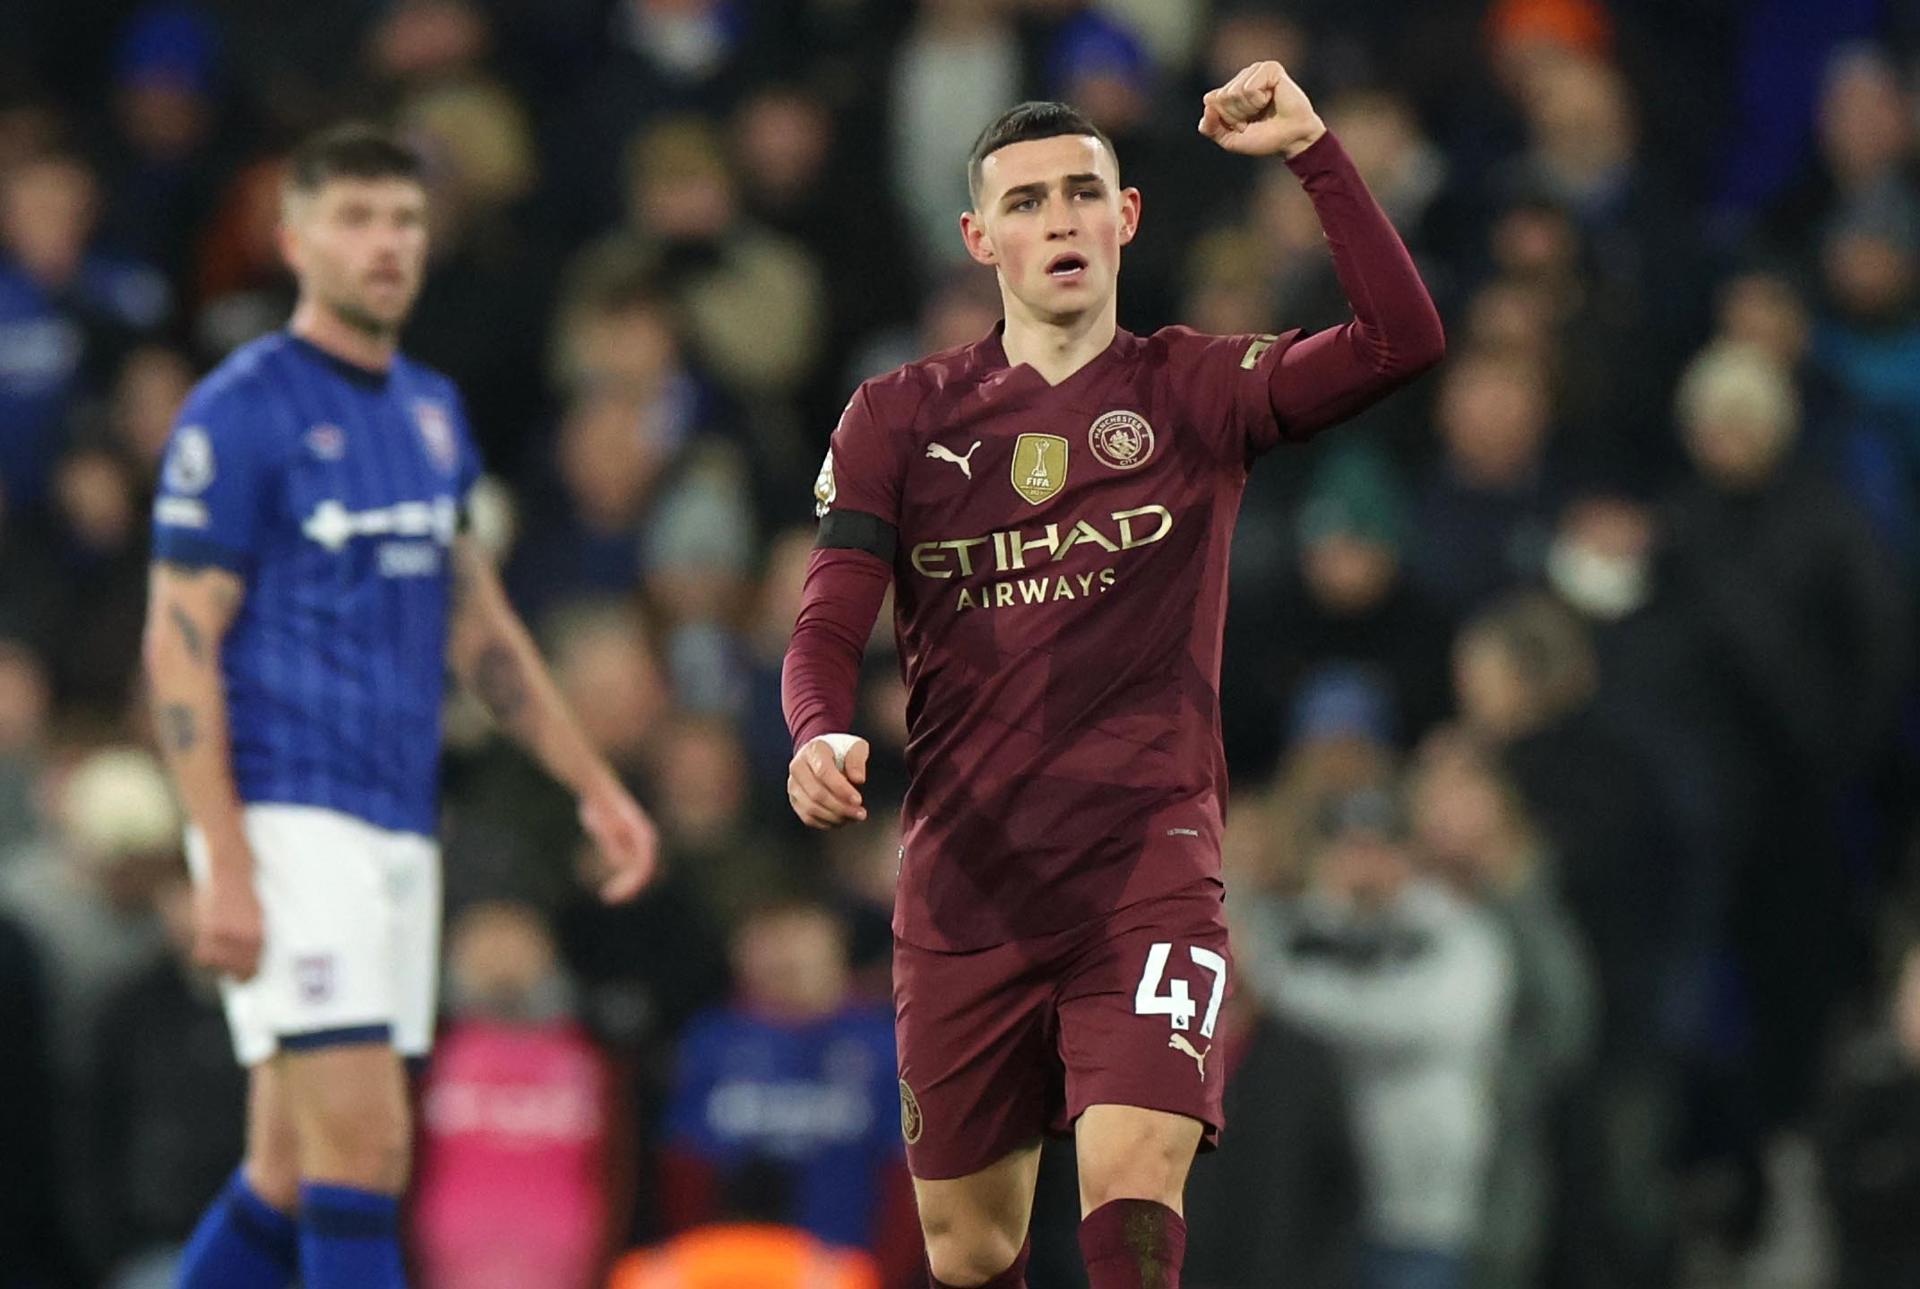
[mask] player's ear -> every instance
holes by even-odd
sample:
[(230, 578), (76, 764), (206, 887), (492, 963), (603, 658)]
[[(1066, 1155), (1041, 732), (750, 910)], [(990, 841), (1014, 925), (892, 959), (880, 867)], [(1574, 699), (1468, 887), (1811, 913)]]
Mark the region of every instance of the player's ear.
[(983, 221), (976, 211), (964, 211), (960, 216), (960, 227), (966, 248), (971, 258), (978, 263), (990, 266), (997, 265), (998, 259)]
[(284, 214), (275, 231), (276, 242), (282, 259), (290, 271), (297, 277), (302, 271), (303, 252), (298, 233), (291, 219)]
[(1142, 197), (1139, 189), (1130, 187), (1122, 190), (1120, 197), (1120, 219), (1119, 242), (1124, 246), (1132, 241), (1138, 230), (1142, 207)]

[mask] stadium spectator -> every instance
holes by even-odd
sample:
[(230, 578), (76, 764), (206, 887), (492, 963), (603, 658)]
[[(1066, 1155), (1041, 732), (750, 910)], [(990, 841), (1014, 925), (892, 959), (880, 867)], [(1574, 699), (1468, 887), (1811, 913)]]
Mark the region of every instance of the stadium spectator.
[(1551, 855), (1545, 851), (1514, 789), (1487, 755), (1457, 730), (1439, 730), (1422, 743), (1409, 784), (1412, 835), (1420, 870), (1492, 916), (1507, 946), (1513, 969), (1512, 1016), (1502, 1043), (1483, 1226), (1472, 1259), (1471, 1283), (1491, 1289), (1522, 1289), (1540, 1282), (1558, 1189), (1553, 1135), (1574, 1082), (1591, 1056), (1599, 1002), (1585, 947), (1556, 888)]
[(920, 1265), (918, 1238), (898, 1132), (898, 1095), (890, 1008), (850, 997), (845, 929), (831, 912), (815, 902), (772, 902), (745, 920), (731, 939), (739, 994), (734, 1004), (696, 1019), (684, 1037), (666, 1127), (667, 1199), (674, 1227), (691, 1227), (718, 1217), (718, 1182), (732, 1169), (754, 1158), (776, 1161), (789, 1180), (791, 1198), (782, 1218), (831, 1245), (869, 1250), (893, 1270), (889, 1281)]
[[(404, 129), (429, 160), (427, 186), (434, 237), (429, 272), (409, 330), (410, 345), (422, 360), (450, 375), (462, 391), (483, 462), (496, 469), (518, 465), (527, 431), (542, 416), (542, 389), (528, 377), (539, 369), (553, 303), (554, 262), (559, 252), (526, 207), (540, 175), (530, 112), (505, 86), (485, 79), (457, 79), (435, 84), (411, 96), (397, 113)], [(519, 326), (503, 327), (496, 321), (502, 315), (523, 319)]]
[(918, 270), (930, 276), (966, 263), (964, 247), (955, 233), (955, 215), (970, 204), (964, 173), (953, 161), (964, 156), (978, 132), (1009, 104), (1021, 98), (1022, 50), (1008, 6), (989, 0), (925, 0), (896, 52), (891, 72), (889, 170), (901, 202)]
[(78, 154), (48, 151), (16, 163), (0, 176), (0, 342), (9, 357), (0, 366), (0, 482), (8, 508), (24, 513), (41, 501), (76, 398), (103, 383), (127, 344), (165, 324), (173, 306), (165, 277), (149, 265), (114, 255), (95, 246), (99, 193), (94, 169)]
[(1836, 825), (1847, 784), (1874, 766), (1888, 735), (1887, 722), (1912, 676), (1906, 651), (1911, 619), (1888, 560), (1860, 515), (1826, 478), (1792, 466), (1788, 455), (1798, 423), (1792, 390), (1780, 369), (1751, 350), (1720, 344), (1697, 356), (1680, 388), (1677, 414), (1698, 476), (1674, 497), (1671, 520), (1676, 596), (1699, 607), (1713, 658), (1713, 698), (1733, 725), (1748, 790), (1733, 871), (1732, 936), (1752, 994), (1752, 1070), (1762, 1125), (1779, 1126), (1804, 1112), (1820, 1045), (1837, 991), (1859, 978), (1864, 944)]
[(165, 875), (153, 896), (170, 951), (116, 987), (104, 1002), (92, 1040), (86, 1088), (87, 1179), (94, 1201), (87, 1245), (96, 1267), (112, 1269), (107, 1282), (115, 1289), (167, 1289), (175, 1283), (178, 1258), (204, 1207), (224, 1186), (243, 1147), (242, 1118), (234, 1109), (245, 1101), (245, 1073), (235, 1065), (213, 980), (192, 966), (191, 889), (184, 864)]
[[(1357, 1283), (1365, 1191), (1351, 1093), (1335, 1047), (1299, 1023), (1281, 1017), (1252, 989), (1244, 986), (1227, 997), (1218, 1028), (1219, 1076), (1229, 1079), (1225, 1105), (1234, 1126), (1235, 1148), (1195, 1162), (1183, 1208), (1193, 1228), (1181, 1282), (1190, 1289), (1239, 1289), (1243, 1286), (1284, 1285), (1291, 1289), (1354, 1289)], [(1252, 944), (1258, 938), (1248, 932), (1240, 942)]]
[(722, 1289), (750, 1284), (757, 1289), (879, 1289), (882, 1282), (870, 1254), (827, 1243), (788, 1220), (785, 1215), (791, 1207), (787, 1174), (776, 1165), (750, 1159), (731, 1168), (722, 1184), (717, 1218), (678, 1235), (656, 1248), (629, 1253), (616, 1267), (607, 1289)]
[(612, 1066), (573, 1016), (573, 997), (549, 933), (538, 913), (525, 905), (496, 902), (471, 906), (456, 917), (449, 931), (446, 1021), (422, 1083), (419, 1175), (411, 1211), (411, 1244), (423, 1289), (588, 1289), (599, 1284), (612, 1237), (617, 1188), (630, 1148), (619, 1139)]
[(207, 13), (194, 5), (162, 1), (140, 5), (119, 34), (112, 70), (114, 131), (103, 171), (102, 237), (117, 250), (157, 267), (175, 285), (186, 281), (196, 233), (211, 204), (222, 159), (216, 141), (222, 113), (218, 93), (219, 31)]
[(1673, 1223), (1670, 1164), (1678, 1087), (1669, 1038), (1660, 1023), (1681, 965), (1681, 911), (1675, 907), (1671, 866), (1680, 851), (1665, 786), (1641, 749), (1601, 723), (1591, 710), (1595, 666), (1590, 642), (1576, 617), (1544, 596), (1525, 592), (1497, 603), (1464, 627), (1455, 645), (1456, 688), (1468, 730), (1493, 747), (1555, 858), (1560, 885), (1575, 922), (1590, 949), (1601, 1000), (1596, 1063), (1574, 1092), (1566, 1118), (1572, 1160), (1563, 1202), (1582, 1221), (1568, 1230), (1575, 1243), (1562, 1252), (1598, 1284), (1658, 1283), (1668, 1273)]
[(1255, 930), (1263, 949), (1247, 959), (1250, 978), (1275, 1009), (1334, 1046), (1350, 1082), (1367, 1203), (1362, 1225), (1366, 1245), (1360, 1283), (1370, 1289), (1444, 1289), (1464, 1285), (1480, 1232), (1495, 1128), (1495, 1095), (1513, 988), (1513, 963), (1502, 933), (1490, 917), (1413, 869), (1402, 805), (1387, 787), (1370, 787), (1326, 798), (1322, 804), (1310, 887), (1300, 899), (1268, 907)]
[(689, 343), (704, 367), (735, 397), (781, 403), (795, 397), (817, 355), (826, 301), (817, 265), (796, 242), (754, 224), (742, 211), (737, 184), (720, 133), (699, 117), (673, 117), (656, 122), (637, 134), (626, 150), (626, 202), (624, 226), (587, 253), (589, 265), (603, 257), (637, 253), (655, 271), (684, 323)]
[(1292, 692), (1299, 676), (1309, 667), (1340, 663), (1371, 667), (1387, 681), (1401, 744), (1410, 747), (1451, 705), (1443, 642), (1445, 625), (1404, 576), (1404, 554), (1410, 542), (1405, 494), (1389, 460), (1357, 443), (1323, 457), (1299, 511), (1298, 575), (1271, 639), (1286, 642), (1272, 678), (1284, 693)]
[(732, 722), (724, 717), (683, 715), (664, 725), (657, 768), (656, 812), (667, 862), (687, 874), (714, 924), (732, 929), (771, 892), (796, 881), (804, 864), (755, 822), (747, 757)]

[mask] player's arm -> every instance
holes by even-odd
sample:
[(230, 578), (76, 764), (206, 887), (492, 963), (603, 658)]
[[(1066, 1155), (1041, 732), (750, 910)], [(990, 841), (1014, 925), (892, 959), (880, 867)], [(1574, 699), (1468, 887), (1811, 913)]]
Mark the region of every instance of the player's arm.
[(811, 827), (827, 828), (867, 818), (859, 787), (866, 781), (868, 742), (849, 733), (855, 713), (862, 656), (892, 577), (890, 541), (885, 555), (873, 547), (876, 539), (890, 536), (892, 528), (874, 517), (849, 511), (830, 511), (822, 520), (820, 543), (810, 556), (802, 600), (782, 670), (783, 708), (796, 750), (790, 764), (787, 794), (796, 815)]
[(851, 733), (857, 700), (861, 659), (892, 578), (902, 500), (904, 435), (897, 428), (912, 416), (876, 411), (873, 382), (856, 391), (834, 432), (814, 490), (819, 527), (782, 673), (783, 709), (795, 750), (789, 769), (788, 798), (797, 816), (810, 827), (829, 828), (867, 818), (859, 787), (866, 781), (869, 744)]
[(1222, 87), (1206, 94), (1199, 131), (1225, 150), (1249, 156), (1281, 156), (1299, 178), (1312, 201), (1333, 253), (1336, 271), (1354, 314), (1353, 321), (1294, 341), (1279, 350), (1268, 373), (1270, 399), (1282, 436), (1297, 440), (1351, 416), (1440, 361), (1446, 344), (1437, 310), (1405, 246), (1336, 138), (1330, 134), (1305, 94), (1277, 61), (1254, 63)]
[(187, 814), (203, 837), (210, 868), (196, 890), (194, 957), (203, 965), (243, 980), (254, 975), (263, 939), (262, 919), (253, 884), (253, 857), (243, 829), (241, 807), (231, 771), (227, 705), (220, 663), (221, 644), (242, 604), (246, 585), (239, 574), (220, 567), (158, 560), (152, 566), (142, 650), (159, 742)]
[(449, 644), (449, 663), (462, 684), (479, 699), (502, 729), (516, 739), (558, 781), (571, 790), (579, 801), (581, 822), (610, 869), (600, 892), (609, 902), (630, 898), (642, 889), (654, 873), (657, 839), (654, 825), (580, 729), (526, 629), (510, 605), (491, 559), (473, 537), (462, 533), (454, 542), (454, 605)]

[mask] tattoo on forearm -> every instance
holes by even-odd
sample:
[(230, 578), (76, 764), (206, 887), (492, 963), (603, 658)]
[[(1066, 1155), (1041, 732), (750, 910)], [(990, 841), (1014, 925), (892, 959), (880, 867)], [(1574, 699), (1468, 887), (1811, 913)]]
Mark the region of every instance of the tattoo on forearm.
[(519, 658), (508, 644), (497, 641), (487, 645), (480, 654), (474, 666), (473, 686), (481, 701), (502, 725), (511, 725), (520, 717), (526, 705), (527, 689)]
[(186, 704), (167, 704), (160, 712), (161, 730), (163, 741), (168, 749), (175, 752), (185, 752), (194, 747), (198, 740), (197, 720), (193, 709)]
[(206, 658), (204, 637), (200, 628), (178, 603), (168, 605), (170, 618), (179, 632), (190, 656), (197, 662), (203, 662)]

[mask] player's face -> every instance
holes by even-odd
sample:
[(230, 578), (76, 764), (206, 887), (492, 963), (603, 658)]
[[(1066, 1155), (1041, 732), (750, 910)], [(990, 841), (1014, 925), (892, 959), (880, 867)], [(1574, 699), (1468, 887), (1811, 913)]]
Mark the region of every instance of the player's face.
[(426, 195), (420, 184), (402, 179), (334, 179), (309, 196), (298, 196), (289, 203), (283, 231), (283, 247), (305, 298), (313, 299), (356, 329), (375, 335), (390, 335), (400, 327), (419, 292), (427, 253)]
[(1136, 189), (1121, 189), (1115, 160), (1097, 138), (1070, 135), (1011, 144), (989, 155), (983, 163), (978, 208), (962, 216), (962, 231), (973, 259), (998, 269), (1005, 292), (1039, 319), (1060, 322), (1106, 306), (1112, 300), (1122, 247), (1131, 241), (1139, 224), (1140, 196)]

